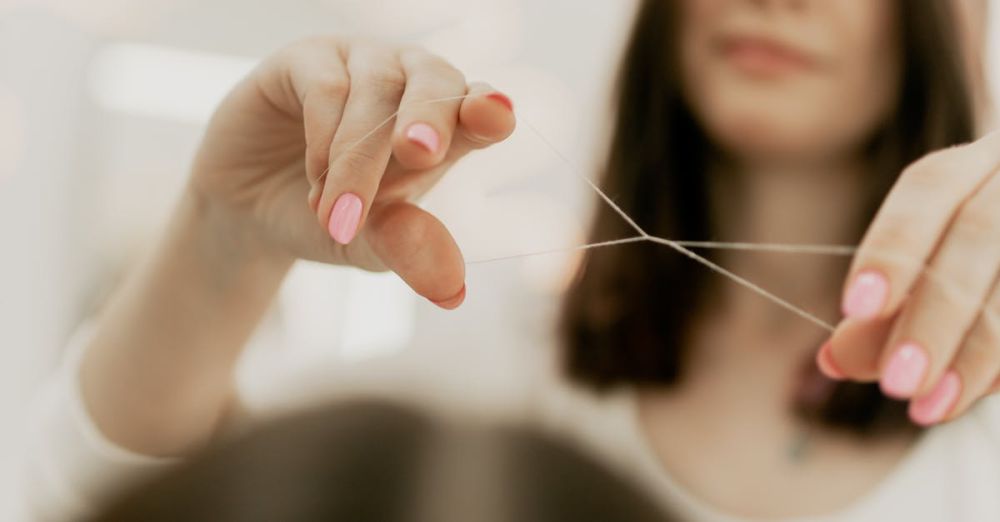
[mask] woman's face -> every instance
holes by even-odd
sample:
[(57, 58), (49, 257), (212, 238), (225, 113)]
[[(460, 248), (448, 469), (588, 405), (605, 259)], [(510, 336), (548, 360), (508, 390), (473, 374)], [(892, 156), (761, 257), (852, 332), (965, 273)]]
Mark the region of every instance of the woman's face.
[(877, 0), (682, 0), (681, 47), (685, 97), (712, 141), (739, 160), (774, 163), (827, 161), (853, 152), (886, 116), (896, 100), (900, 80), (894, 2)]

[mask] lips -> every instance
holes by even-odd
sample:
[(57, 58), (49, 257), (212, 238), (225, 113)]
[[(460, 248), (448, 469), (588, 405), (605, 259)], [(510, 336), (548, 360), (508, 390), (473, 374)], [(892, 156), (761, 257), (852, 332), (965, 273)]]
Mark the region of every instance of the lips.
[(720, 50), (723, 56), (737, 67), (749, 73), (768, 75), (797, 71), (807, 71), (819, 68), (819, 61), (806, 52), (795, 47), (771, 38), (756, 36), (734, 36), (721, 39), (720, 44)]

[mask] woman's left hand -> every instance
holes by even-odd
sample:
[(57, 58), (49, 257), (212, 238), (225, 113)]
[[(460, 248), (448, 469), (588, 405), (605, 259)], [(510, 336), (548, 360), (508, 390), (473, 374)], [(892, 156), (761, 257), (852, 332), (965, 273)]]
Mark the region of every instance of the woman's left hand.
[(878, 380), (885, 395), (910, 400), (909, 415), (916, 424), (930, 425), (955, 418), (984, 396), (1000, 391), (1000, 159), (1000, 131), (971, 144), (935, 152), (906, 169), (887, 198), (866, 235), (849, 272), (842, 303), (845, 319), (837, 328), (830, 342), (822, 347), (816, 357), (823, 372), (834, 378), (868, 381)]

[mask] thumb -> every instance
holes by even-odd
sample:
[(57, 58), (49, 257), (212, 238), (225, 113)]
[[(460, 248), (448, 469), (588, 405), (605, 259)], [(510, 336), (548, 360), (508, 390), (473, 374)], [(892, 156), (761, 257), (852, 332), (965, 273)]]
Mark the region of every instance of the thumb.
[(465, 266), (463, 257), (453, 237), (444, 225), (433, 215), (408, 202), (393, 202), (373, 207), (364, 234), (365, 243), (386, 268), (396, 273), (418, 294), (445, 309), (456, 309), (465, 298)]
[(856, 380), (865, 381), (873, 381), (878, 379), (879, 373), (879, 360), (894, 323), (893, 318), (874, 320), (865, 320), (845, 319), (837, 328), (830, 341), (831, 355), (837, 368), (847, 375)]

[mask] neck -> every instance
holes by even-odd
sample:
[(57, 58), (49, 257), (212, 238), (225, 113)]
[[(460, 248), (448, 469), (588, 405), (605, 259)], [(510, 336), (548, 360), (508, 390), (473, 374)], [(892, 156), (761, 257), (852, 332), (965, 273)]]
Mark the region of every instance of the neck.
[[(857, 241), (857, 208), (865, 172), (858, 161), (818, 166), (788, 165), (760, 163), (735, 165), (719, 165), (711, 170), (712, 188), (713, 226), (719, 240), (756, 243), (823, 244), (850, 244)], [(823, 317), (835, 319), (842, 277), (848, 261), (841, 257), (800, 254), (737, 251), (719, 251), (718, 259), (726, 267), (782, 297)], [(722, 285), (719, 296), (723, 310), (740, 324), (774, 325), (779, 324), (798, 325), (799, 321), (777, 306), (761, 301), (760, 297), (732, 285)]]

